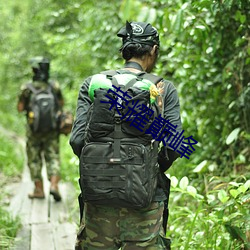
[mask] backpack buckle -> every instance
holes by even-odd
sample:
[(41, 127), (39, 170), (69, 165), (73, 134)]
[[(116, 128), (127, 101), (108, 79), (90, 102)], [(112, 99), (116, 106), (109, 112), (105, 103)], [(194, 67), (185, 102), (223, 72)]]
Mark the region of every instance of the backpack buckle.
[(115, 118), (115, 123), (117, 124), (121, 124), (121, 120), (118, 116), (118, 118)]
[(121, 124), (121, 117), (117, 112), (114, 117), (115, 123), (117, 124)]

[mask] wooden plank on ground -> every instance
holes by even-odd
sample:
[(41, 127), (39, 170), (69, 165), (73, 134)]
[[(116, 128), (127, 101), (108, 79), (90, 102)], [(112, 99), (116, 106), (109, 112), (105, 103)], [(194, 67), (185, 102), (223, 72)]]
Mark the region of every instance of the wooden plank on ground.
[(53, 231), (52, 227), (50, 223), (44, 223), (42, 224), (33, 224), (31, 230), (31, 250), (55, 250), (53, 236)]
[(68, 212), (63, 201), (59, 202), (54, 201), (54, 198), (52, 197), (50, 197), (50, 212), (49, 217), (50, 215), (49, 221), (52, 222), (57, 222), (61, 223), (67, 221), (69, 216)]
[(31, 211), (30, 222), (31, 224), (44, 223), (48, 222), (48, 198), (44, 199), (34, 199), (33, 202)]
[(61, 182), (60, 184), (59, 182), (59, 187), (60, 193), (62, 197), (62, 201), (60, 202), (58, 202), (54, 201), (53, 197), (50, 198), (50, 221), (53, 222), (60, 222), (60, 223), (68, 221), (72, 214), (72, 209), (74, 206), (75, 198), (73, 198), (75, 194), (74, 186), (69, 183), (65, 183)]
[(76, 208), (77, 204), (77, 199), (74, 187), (71, 183), (66, 183), (60, 182), (59, 187), (62, 197), (62, 201), (57, 203), (49, 193), (50, 183), (47, 178), (45, 168), (43, 168), (42, 174), (44, 182), (45, 199), (29, 199), (27, 194), (32, 192), (34, 188), (34, 183), (31, 181), (28, 170), (26, 165), (23, 175), (23, 181), (17, 185), (13, 185), (10, 190), (11, 194), (15, 193), (12, 197), (9, 208), (13, 216), (19, 216), (22, 223), (22, 227), (19, 231), (15, 240), (14, 246), (10, 250), (73, 250), (75, 242), (77, 227), (76, 223), (68, 221), (77, 221), (76, 217), (74, 213), (77, 210), (77, 217), (79, 212)]
[(23, 197), (18, 197), (23, 201), (18, 216), (21, 218), (22, 222), (23, 225), (28, 224), (29, 224), (30, 220), (30, 213), (32, 205), (32, 200), (28, 198), (28, 193), (31, 193), (33, 191), (34, 187), (33, 183), (29, 182), (23, 182), (23, 184), (21, 184), (25, 186), (25, 191), (23, 193)]
[(29, 225), (24, 225), (18, 232), (14, 242), (13, 248), (12, 246), (11, 250), (30, 250), (30, 246), (31, 230), (31, 226)]
[(45, 223), (49, 221), (49, 201), (48, 192), (46, 193), (45, 191), (45, 199), (33, 199), (32, 205), (30, 213), (31, 213), (30, 218), (30, 223), (33, 224), (41, 223)]
[(79, 221), (79, 210), (78, 197), (78, 193), (73, 185), (73, 184), (68, 182), (65, 186), (65, 196), (66, 198), (64, 202), (67, 209), (68, 212), (69, 210), (69, 217), (72, 221), (77, 222)]
[(62, 189), (63, 193), (64, 201), (65, 205), (70, 212), (75, 205), (76, 203), (78, 206), (78, 200), (76, 194), (75, 188), (74, 188), (73, 184), (68, 182), (69, 183), (63, 183)]
[(25, 183), (23, 183), (16, 185), (12, 186), (12, 192), (13, 196), (10, 203), (9, 208), (12, 213), (12, 214), (14, 217), (18, 215), (21, 209), (23, 201), (24, 201), (24, 197), (26, 193), (26, 187)]
[[(25, 164), (24, 167), (22, 175), (22, 181), (25, 182), (32, 182), (31, 179), (29, 169), (27, 164)], [(25, 158), (26, 159), (25, 162), (27, 162), (26, 156)]]
[(33, 224), (40, 223), (44, 223), (49, 221), (49, 204), (50, 200), (49, 193), (49, 183), (47, 179), (45, 178), (46, 174), (46, 170), (42, 170), (44, 176), (45, 175), (43, 178), (44, 187), (45, 199), (33, 199), (33, 201), (30, 213), (31, 213), (30, 219), (30, 223)]
[(73, 250), (74, 248), (75, 241), (76, 237), (76, 227), (74, 224), (67, 222), (63, 222), (65, 223), (53, 223), (53, 233), (55, 246), (55, 250)]

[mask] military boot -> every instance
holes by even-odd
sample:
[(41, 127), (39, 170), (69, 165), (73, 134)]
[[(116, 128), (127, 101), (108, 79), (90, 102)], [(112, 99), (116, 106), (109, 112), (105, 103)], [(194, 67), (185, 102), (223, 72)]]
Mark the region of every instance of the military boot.
[(35, 188), (33, 193), (32, 194), (28, 194), (28, 197), (31, 199), (37, 198), (38, 199), (44, 199), (45, 197), (44, 191), (43, 188), (43, 182), (41, 180), (37, 180), (36, 182), (35, 180)]
[(50, 189), (50, 194), (53, 195), (55, 201), (61, 201), (61, 196), (59, 192), (58, 186), (59, 180), (60, 182), (60, 177), (56, 175), (52, 175), (54, 176), (51, 176), (50, 180), (51, 184)]

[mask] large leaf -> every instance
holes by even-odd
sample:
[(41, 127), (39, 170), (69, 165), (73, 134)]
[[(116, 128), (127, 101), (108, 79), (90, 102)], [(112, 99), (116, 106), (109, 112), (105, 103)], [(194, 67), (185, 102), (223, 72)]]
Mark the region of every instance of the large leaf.
[(240, 131), (240, 128), (237, 128), (233, 130), (228, 136), (226, 140), (226, 144), (229, 145), (238, 138), (238, 135)]
[(182, 190), (186, 190), (189, 183), (189, 181), (187, 177), (185, 175), (180, 181), (179, 186)]
[(224, 202), (228, 201), (229, 197), (226, 192), (225, 190), (221, 189), (218, 193), (218, 198), (222, 203), (226, 203)]
[(207, 165), (207, 160), (202, 161), (200, 164), (198, 164), (194, 170), (193, 171), (193, 172), (198, 173), (202, 172), (202, 171)]
[(177, 13), (175, 17), (174, 21), (172, 25), (172, 28), (173, 32), (177, 33), (177, 34), (181, 32), (183, 23), (183, 9), (180, 9)]

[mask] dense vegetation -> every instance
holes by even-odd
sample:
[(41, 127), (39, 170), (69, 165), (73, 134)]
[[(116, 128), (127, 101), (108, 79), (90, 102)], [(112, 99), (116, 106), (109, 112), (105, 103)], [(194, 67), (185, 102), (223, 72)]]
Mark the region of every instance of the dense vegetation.
[[(23, 137), (25, 120), (16, 110), (16, 97), (22, 83), (30, 79), (32, 73), (27, 60), (35, 55), (46, 55), (52, 59), (51, 77), (59, 79), (65, 97), (67, 109), (74, 111), (79, 87), (86, 76), (108, 68), (122, 67), (122, 61), (118, 52), (121, 41), (116, 37), (116, 33), (126, 20), (150, 21), (156, 27), (161, 35), (160, 59), (154, 72), (175, 83), (180, 97), (183, 127), (187, 136), (192, 135), (199, 142), (189, 160), (179, 158), (167, 174), (171, 177), (172, 185), (168, 236), (172, 239), (172, 249), (250, 249), (250, 218), (249, 211), (250, 195), (249, 191), (250, 187), (249, 173), (250, 167), (250, 80), (250, 6), (248, 0), (179, 0), (173, 1), (159, 0), (149, 1), (145, 0), (97, 1), (75, 0), (43, 0), (13, 0), (0, 2), (0, 38), (1, 42), (0, 55), (0, 125)], [(21, 150), (6, 133), (1, 133), (0, 156), (0, 174), (12, 177), (21, 173), (23, 159)], [(77, 161), (68, 145), (68, 137), (63, 137), (61, 142), (64, 179), (77, 183)], [(7, 230), (14, 222), (7, 216), (3, 217), (8, 223), (0, 223), (0, 246), (14, 236)]]

